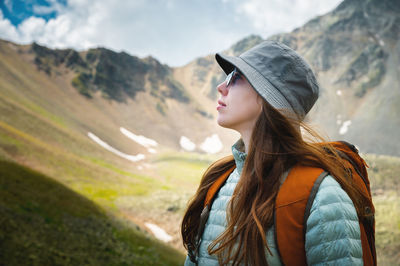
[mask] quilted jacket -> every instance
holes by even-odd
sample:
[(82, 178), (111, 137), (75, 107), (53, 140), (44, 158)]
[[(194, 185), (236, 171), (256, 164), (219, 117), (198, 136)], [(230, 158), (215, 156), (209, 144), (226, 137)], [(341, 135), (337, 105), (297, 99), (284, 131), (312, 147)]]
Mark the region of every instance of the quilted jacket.
[[(360, 235), (360, 230), (356, 211), (352, 202), (345, 191), (340, 186), (332, 176), (327, 176), (321, 184), (314, 200), (307, 223), (306, 241), (305, 244), (307, 261), (308, 265), (363, 265)], [(218, 259), (214, 256), (208, 254), (207, 248), (212, 241), (225, 230), (226, 222), (226, 208), (228, 203), (239, 180), (240, 176), (246, 156), (246, 154), (241, 151), (243, 144), (240, 140), (231, 148), (236, 162), (236, 167), (218, 193), (213, 203), (208, 221), (207, 221), (200, 245), (198, 260), (199, 265), (208, 265), (206, 266), (218, 265)], [(267, 232), (267, 243), (272, 253), (272, 257), (266, 250), (267, 261), (269, 265), (282, 265), (276, 246), (274, 235), (274, 227), (272, 226)], [(184, 266), (194, 265), (187, 256)]]

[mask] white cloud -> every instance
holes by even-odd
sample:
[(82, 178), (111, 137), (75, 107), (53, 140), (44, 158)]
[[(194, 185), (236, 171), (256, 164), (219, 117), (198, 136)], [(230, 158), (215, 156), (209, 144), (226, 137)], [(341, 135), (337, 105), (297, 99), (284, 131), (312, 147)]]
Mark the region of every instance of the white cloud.
[[(37, 17), (30, 17), (16, 27), (0, 14), (0, 37), (20, 43), (28, 43), (34, 41), (52, 48), (65, 48), (70, 47), (80, 50), (100, 46), (106, 47), (118, 51), (124, 50), (131, 54), (142, 57), (152, 55), (162, 62), (173, 66), (182, 65), (197, 57), (217, 52), (226, 49), (237, 41), (251, 34), (258, 34), (265, 38), (277, 32), (288, 31), (302, 24), (316, 15), (329, 11), (338, 4), (341, 0), (328, 0), (324, 1), (310, 0), (289, 0), (285, 1), (271, 0), (267, 2), (263, 0), (252, 0), (242, 1), (238, 0), (202, 1), (170, 0), (155, 0), (150, 3), (144, 0), (127, 1), (117, 0), (113, 1), (105, 0), (69, 0), (67, 6), (63, 6), (55, 0), (50, 0), (50, 7), (37, 5), (33, 7), (36, 14), (48, 14), (56, 10), (58, 16), (47, 21)], [(12, 3), (7, 0), (5, 4)]]
[(315, 0), (310, 0), (306, 1), (302, 0), (288, 0), (284, 1), (274, 0), (270, 0), (267, 2), (264, 0), (247, 0), (238, 5), (236, 10), (237, 14), (246, 16), (253, 21), (254, 28), (262, 35), (267, 36), (284, 31), (289, 31), (305, 23), (312, 18), (318, 15), (321, 15), (335, 8), (342, 0), (327, 0), (323, 1)]
[(60, 3), (56, 0), (47, 0), (48, 4), (50, 4), (49, 6), (39, 5), (33, 5), (33, 11), (35, 14), (44, 15), (49, 14), (53, 12), (62, 12), (63, 8), (64, 10), (64, 5)]
[(3, 14), (1, 10), (0, 11), (0, 37), (9, 40), (17, 40), (19, 36), (19, 35), (16, 29), (11, 23), (11, 22), (3, 17)]
[(43, 37), (46, 32), (46, 22), (43, 18), (31, 17), (26, 20), (25, 20), (19, 25), (18, 30), (22, 42), (29, 42), (32, 40), (39, 40)]
[(20, 43), (28, 43), (35, 41), (47, 46), (54, 48), (60, 48), (73, 47), (77, 49), (83, 49), (88, 48), (83, 45), (87, 42), (81, 40), (85, 38), (83, 34), (78, 40), (73, 38), (75, 32), (81, 33), (85, 26), (79, 27), (79, 25), (86, 25), (85, 21), (87, 17), (77, 14), (77, 12), (63, 11), (59, 16), (46, 22), (43, 18), (33, 16), (26, 19), (20, 24), (17, 27), (13, 25), (6, 19), (1, 16), (0, 19), (0, 25), (4, 25), (4, 27), (0, 27), (0, 37)]

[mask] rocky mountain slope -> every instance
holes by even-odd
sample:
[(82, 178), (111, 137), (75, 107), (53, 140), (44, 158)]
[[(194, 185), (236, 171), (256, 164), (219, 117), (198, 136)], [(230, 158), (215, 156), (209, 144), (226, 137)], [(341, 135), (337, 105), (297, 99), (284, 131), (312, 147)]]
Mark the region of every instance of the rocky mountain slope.
[[(166, 148), (178, 150), (182, 149), (182, 137), (184, 135), (197, 152), (205, 152), (212, 141), (200, 146), (215, 134), (221, 135), (221, 131), (212, 120), (213, 114), (209, 113), (195, 95), (189, 95), (181, 83), (173, 78), (173, 69), (151, 57), (141, 59), (123, 52), (119, 53), (103, 48), (93, 49), (79, 53), (71, 49), (54, 50), (35, 44), (23, 46), (0, 40), (0, 92), (7, 105), (13, 104), (34, 105), (59, 118), (71, 129), (84, 136), (91, 132), (112, 146), (125, 153), (149, 153), (140, 145), (136, 145), (120, 133), (120, 126), (139, 135), (143, 135), (157, 142), (160, 149)], [(16, 120), (2, 113), (5, 122), (15, 125)], [(218, 142), (218, 136), (211, 139)], [(210, 112), (216, 112), (213, 108)]]
[[(0, 162), (13, 161), (47, 176), (105, 209), (110, 215), (137, 225), (156, 237), (160, 237), (158, 227), (167, 232), (168, 244), (181, 249), (178, 224), (187, 198), (194, 193), (193, 183), (197, 183), (204, 168), (212, 162), (199, 145), (213, 133), (214, 124), (198, 102), (190, 97), (171, 76), (171, 69), (152, 58), (140, 59), (136, 57), (103, 49), (95, 49), (81, 53), (71, 50), (52, 50), (35, 44), (23, 46), (0, 40)], [(179, 152), (183, 149), (180, 141), (183, 135), (198, 145), (195, 151), (203, 152), (194, 159), (188, 154)], [(20, 182), (11, 174), (14, 170), (8, 167), (0, 175), (11, 183)], [(17, 227), (29, 227), (29, 220), (25, 216), (15, 223)], [(32, 187), (32, 193), (42, 194), (38, 187)], [(6, 238), (14, 233), (12, 228), (7, 231)], [(143, 253), (146, 249), (138, 244), (139, 251)], [(9, 206), (7, 200), (0, 209)], [(135, 72), (144, 74), (135, 76)], [(12, 242), (5, 242), (6, 247)], [(64, 196), (56, 194), (55, 198)], [(45, 215), (39, 212), (38, 217)]]
[[(196, 151), (202, 151), (202, 145), (208, 137), (208, 146), (215, 146), (213, 140), (221, 141), (225, 152), (229, 152), (230, 146), (238, 136), (232, 131), (220, 128), (215, 124), (217, 92), (215, 88), (226, 77), (215, 63), (214, 55), (200, 57), (183, 67), (171, 68), (150, 57), (141, 59), (123, 52), (119, 53), (103, 48), (92, 49), (79, 53), (71, 49), (54, 50), (35, 44), (23, 47), (4, 41), (0, 42), (2, 90), (7, 97), (13, 97), (17, 102), (23, 99), (36, 104), (50, 113), (60, 117), (81, 134), (86, 136), (90, 131), (112, 146), (126, 153), (146, 153), (146, 149), (138, 145), (133, 145), (127, 138), (121, 137), (120, 126), (160, 142), (160, 147), (182, 149), (182, 136), (186, 137), (190, 145), (196, 144)], [(364, 152), (394, 155), (400, 155), (400, 142), (396, 140), (400, 132), (400, 118), (397, 114), (400, 106), (399, 74), (400, 56), (400, 11), (400, 4), (394, 0), (367, 0), (346, 0), (330, 13), (316, 18), (289, 33), (276, 35), (268, 38), (281, 41), (298, 51), (314, 68), (321, 86), (321, 96), (309, 119), (321, 133), (333, 139), (345, 139), (355, 144)], [(252, 35), (235, 44), (223, 53), (237, 55), (262, 41), (261, 37)]]
[[(223, 152), (229, 152), (230, 146), (238, 136), (234, 132), (218, 127), (215, 121), (217, 92), (215, 87), (226, 78), (211, 55), (199, 58), (182, 67), (174, 68), (161, 64), (154, 58), (141, 58), (100, 48), (79, 52), (70, 49), (54, 50), (36, 44), (20, 45), (0, 40), (0, 162), (13, 161), (42, 173), (97, 204), (139, 225), (146, 230), (146, 223), (158, 224), (174, 237), (170, 245), (182, 249), (178, 226), (188, 199), (192, 196), (204, 169), (219, 156), (178, 152), (196, 143), (194, 150), (202, 153), (216, 145), (214, 134), (218, 135), (223, 145)], [(316, 127), (328, 133), (332, 139), (345, 139), (359, 146), (361, 151), (400, 156), (400, 119), (398, 115), (400, 106), (400, 36), (399, 2), (392, 0), (346, 0), (332, 12), (314, 19), (292, 32), (269, 37), (283, 42), (295, 49), (307, 59), (315, 70), (321, 85), (321, 97), (309, 119)], [(371, 168), (370, 174), (377, 210), (377, 244), (383, 266), (398, 263), (399, 236), (398, 231), (398, 185), (396, 174), (400, 164), (397, 157), (368, 155), (366, 159)], [(239, 54), (264, 40), (259, 36), (250, 35), (223, 52), (229, 54)], [(10, 211), (10, 228), (14, 231), (13, 218), (17, 219), (30, 228), (29, 215), (24, 212), (18, 218)], [(16, 172), (18, 167), (6, 168), (2, 176), (19, 188), (19, 179), (7, 174)], [(34, 213), (36, 218), (44, 217), (34, 205), (24, 211)], [(42, 195), (34, 186), (30, 186), (33, 192)], [(35, 202), (35, 198), (22, 201), (24, 203)], [(8, 196), (3, 196), (5, 202), (10, 202)], [(182, 144), (182, 135), (188, 138)], [(31, 246), (35, 252), (40, 248)], [(51, 226), (55, 233), (58, 228)]]
[[(398, 140), (400, 133), (400, 119), (398, 115), (400, 108), (400, 2), (396, 0), (370, 0), (366, 1), (356, 0), (345, 0), (333, 11), (325, 15), (318, 17), (289, 33), (275, 35), (268, 38), (269, 39), (281, 41), (299, 52), (310, 63), (316, 74), (321, 86), (320, 98), (310, 115), (310, 121), (323, 135), (327, 135), (332, 139), (342, 139), (347, 140), (355, 144), (364, 152), (395, 155), (400, 155), (400, 144)], [(200, 58), (185, 66), (174, 70), (174, 75), (187, 89), (195, 84), (196, 90), (201, 92), (206, 106), (211, 106), (210, 102), (215, 101), (216, 97), (215, 86), (224, 79), (224, 74), (220, 71), (212, 56)], [(262, 38), (258, 36), (250, 36), (229, 48), (223, 53), (236, 55), (261, 42)]]
[(317, 72), (322, 88), (321, 99), (311, 116), (314, 121), (323, 125), (333, 138), (344, 138), (358, 145), (363, 152), (367, 152), (396, 155), (400, 155), (400, 143), (398, 139), (400, 132), (400, 82), (400, 2), (392, 0), (378, 1), (374, 0), (364, 1), (351, 0), (345, 1), (329, 14), (315, 19), (290, 34), (286, 34), (272, 37), (290, 45), (306, 57)]

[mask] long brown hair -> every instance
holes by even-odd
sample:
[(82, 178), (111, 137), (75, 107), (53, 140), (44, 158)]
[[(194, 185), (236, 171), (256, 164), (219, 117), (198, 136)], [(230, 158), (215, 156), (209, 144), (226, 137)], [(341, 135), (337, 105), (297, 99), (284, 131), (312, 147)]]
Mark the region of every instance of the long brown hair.
[[(273, 225), (275, 199), (279, 190), (282, 174), (297, 164), (323, 168), (333, 176), (347, 193), (353, 202), (359, 218), (364, 216), (363, 204), (367, 200), (359, 190), (352, 185), (348, 173), (343, 165), (339, 156), (332, 146), (316, 144), (314, 140), (323, 141), (321, 137), (310, 128), (296, 119), (284, 115), (263, 101), (263, 109), (254, 127), (248, 150), (248, 154), (239, 180), (227, 209), (227, 228), (219, 237), (212, 242), (208, 248), (208, 253), (217, 255), (220, 265), (228, 264), (237, 265), (244, 263), (246, 265), (267, 265), (265, 249), (269, 250), (265, 232)], [(217, 178), (234, 164), (233, 156), (228, 156), (212, 164), (203, 175), (198, 189), (194, 197), (189, 204), (183, 219), (181, 231), (185, 248), (190, 249), (194, 247), (199, 226), (199, 218), (208, 189)], [(300, 131), (300, 126), (313, 137), (314, 142), (304, 140)]]

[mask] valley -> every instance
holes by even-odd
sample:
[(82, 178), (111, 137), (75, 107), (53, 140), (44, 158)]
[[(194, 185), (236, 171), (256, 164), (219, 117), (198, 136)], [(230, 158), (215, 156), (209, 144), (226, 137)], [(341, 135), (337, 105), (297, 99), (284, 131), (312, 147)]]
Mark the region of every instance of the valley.
[[(231, 152), (231, 146), (239, 136), (234, 132), (219, 127), (215, 121), (217, 93), (215, 87), (226, 78), (215, 62), (213, 55), (198, 58), (184, 66), (172, 68), (161, 63), (151, 56), (143, 58), (102, 48), (95, 48), (80, 52), (69, 49), (50, 49), (35, 43), (26, 46), (0, 39), (0, 251), (0, 261), (13, 265), (56, 265), (181, 265), (186, 256), (180, 236), (180, 223), (187, 204), (195, 192), (203, 173), (212, 162)], [(400, 103), (400, 17), (400, 8), (394, 0), (346, 0), (333, 11), (314, 19), (289, 33), (278, 34), (267, 38), (281, 41), (300, 52), (315, 70), (321, 86), (320, 100), (306, 121), (327, 139), (346, 140), (356, 145), (369, 166), (369, 174), (376, 213), (376, 243), (379, 265), (400, 265), (400, 182), (397, 174), (400, 170), (400, 119), (398, 115)], [(231, 55), (237, 55), (264, 40), (261, 36), (250, 35), (221, 52)]]

